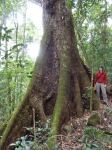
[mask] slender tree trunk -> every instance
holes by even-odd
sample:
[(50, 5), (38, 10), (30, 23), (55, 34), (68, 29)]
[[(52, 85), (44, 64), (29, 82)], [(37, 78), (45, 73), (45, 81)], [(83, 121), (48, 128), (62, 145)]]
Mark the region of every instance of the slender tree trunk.
[[(16, 138), (20, 136), (24, 132), (24, 127), (29, 126), (33, 124), (32, 113), (32, 108), (36, 109), (35, 110), (35, 114), (39, 113), (38, 114), (42, 122), (45, 122), (47, 117), (53, 113), (53, 125), (55, 124), (54, 128), (52, 128), (51, 135), (56, 135), (60, 126), (64, 123), (69, 120), (71, 116), (82, 116), (84, 111), (82, 95), (86, 92), (86, 88), (90, 85), (90, 80), (78, 52), (77, 47), (72, 19), (71, 11), (66, 6), (65, 0), (44, 0), (43, 3), (43, 14), (44, 34), (41, 43), (40, 55), (36, 62), (34, 69), (33, 77), (27, 93), (25, 98), (10, 121), (3, 135), (1, 142), (1, 150), (7, 150), (9, 144), (16, 140)], [(93, 101), (93, 108), (96, 109), (98, 108), (98, 103), (95, 98)], [(54, 114), (53, 112), (54, 109)]]
[(104, 0), (104, 9), (105, 7), (104, 14), (103, 13), (104, 17), (103, 19), (105, 20), (103, 20), (102, 33), (102, 40), (103, 44), (102, 42), (103, 48), (103, 63), (105, 68), (107, 69), (106, 65), (107, 66), (106, 64), (107, 62), (105, 58), (107, 58), (106, 54), (107, 52), (106, 53), (104, 52), (108, 50), (108, 36), (107, 32), (108, 34), (107, 29), (108, 15), (108, 11), (107, 7), (108, 9), (107, 4), (107, 0)]
[[(15, 70), (15, 75), (14, 80), (16, 88), (15, 89), (13, 95), (13, 111), (15, 107), (16, 106), (17, 100), (19, 96), (18, 91), (19, 90), (18, 83), (18, 77), (17, 70)], [(14, 22), (15, 28), (15, 45), (19, 44), (18, 43), (18, 32), (19, 26), (18, 25), (18, 21), (16, 21)], [(15, 60), (17, 61), (15, 61), (17, 65), (16, 67), (18, 68), (18, 66), (19, 60), (18, 62), (19, 52), (20, 51), (17, 46), (17, 50)], [(14, 12), (13, 11), (13, 13), (14, 13)]]

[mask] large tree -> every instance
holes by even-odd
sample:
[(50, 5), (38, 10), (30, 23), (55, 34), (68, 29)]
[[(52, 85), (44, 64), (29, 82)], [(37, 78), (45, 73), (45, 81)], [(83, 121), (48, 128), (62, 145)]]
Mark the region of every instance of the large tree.
[[(71, 10), (66, 6), (67, 2), (64, 0), (44, 0), (43, 3), (43, 22), (44, 32), (43, 37), (41, 43), (40, 54), (36, 61), (33, 76), (28, 89), (25, 97), (18, 108), (14, 113), (3, 135), (0, 146), (1, 150), (7, 150), (9, 144), (16, 140), (16, 138), (25, 132), (25, 127), (32, 126), (32, 109), (35, 109), (36, 114), (37, 114), (42, 122), (46, 122), (47, 117), (53, 113), (53, 117), (52, 130), (51, 134), (57, 134), (60, 126), (62, 124), (69, 120), (73, 116), (78, 116), (78, 117), (82, 116), (84, 111), (83, 102), (82, 98), (86, 91), (86, 90), (90, 85), (90, 78), (88, 74), (87, 69), (83, 63), (80, 57), (77, 49), (77, 45), (75, 36)], [(93, 109), (98, 109), (98, 103), (96, 99), (93, 99), (93, 104), (92, 102)]]

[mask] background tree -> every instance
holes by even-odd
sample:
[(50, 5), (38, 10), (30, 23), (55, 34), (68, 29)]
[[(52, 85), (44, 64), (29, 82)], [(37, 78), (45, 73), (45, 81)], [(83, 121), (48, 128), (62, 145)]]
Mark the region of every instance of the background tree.
[(106, 66), (105, 67), (109, 74), (109, 78), (111, 78), (111, 67), (108, 66), (110, 66), (109, 63), (111, 64), (111, 45), (112, 43), (110, 42), (111, 36), (110, 38), (111, 31), (110, 33), (111, 27), (111, 21), (110, 17), (112, 13), (112, 6), (109, 2), (108, 0), (106, 2), (105, 0), (101, 1), (84, 1), (81, 3), (80, 4), (80, 0), (76, 3), (75, 2), (74, 17), (74, 21), (75, 27), (79, 49), (80, 50), (80, 54), (83, 60), (92, 68), (93, 67), (89, 65), (92, 64), (93, 59), (94, 61), (93, 69), (95, 73), (99, 66), (100, 65)]
[(16, 1), (12, 2), (14, 1), (9, 2), (1, 1), (0, 6), (0, 15), (1, 19), (0, 34), (0, 115), (1, 113), (0, 122), (1, 126), (10, 119), (12, 113), (23, 97), (24, 94), (26, 90), (26, 88), (32, 75), (33, 62), (27, 53), (27, 45), (31, 43), (37, 39), (38, 30), (35, 26), (31, 21), (24, 17), (24, 20), (27, 20), (20, 25), (18, 17), (19, 11), (21, 11), (21, 17), (22, 15), (23, 17), (26, 12), (26, 0), (20, 2)]

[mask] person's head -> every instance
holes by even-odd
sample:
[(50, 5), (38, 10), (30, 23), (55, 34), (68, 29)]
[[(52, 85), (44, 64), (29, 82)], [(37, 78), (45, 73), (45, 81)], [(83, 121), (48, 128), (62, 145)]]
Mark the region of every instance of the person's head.
[(104, 70), (103, 66), (100, 66), (99, 69), (100, 72), (103, 72)]

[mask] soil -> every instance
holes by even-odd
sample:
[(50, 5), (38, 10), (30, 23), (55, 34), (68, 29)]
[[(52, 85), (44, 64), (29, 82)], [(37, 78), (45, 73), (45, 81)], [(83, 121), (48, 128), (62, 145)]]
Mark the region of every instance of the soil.
[[(91, 114), (87, 109), (84, 114), (85, 115), (80, 118), (71, 118), (71, 120), (67, 126), (65, 127), (63, 127), (62, 131), (62, 135), (59, 135), (59, 140), (58, 144), (59, 146), (59, 150), (84, 150), (82, 140), (83, 140), (84, 130), (87, 125), (88, 118), (89, 118)], [(112, 111), (112, 98), (110, 98), (108, 106), (106, 104), (102, 103), (102, 100), (100, 103), (100, 109), (96, 112), (99, 112), (101, 116), (101, 122), (100, 124), (95, 126), (97, 128), (102, 130), (106, 132), (112, 133), (112, 116), (110, 117), (106, 111), (106, 110), (111, 109)], [(107, 149), (110, 150), (112, 150), (112, 145), (108, 145)]]

